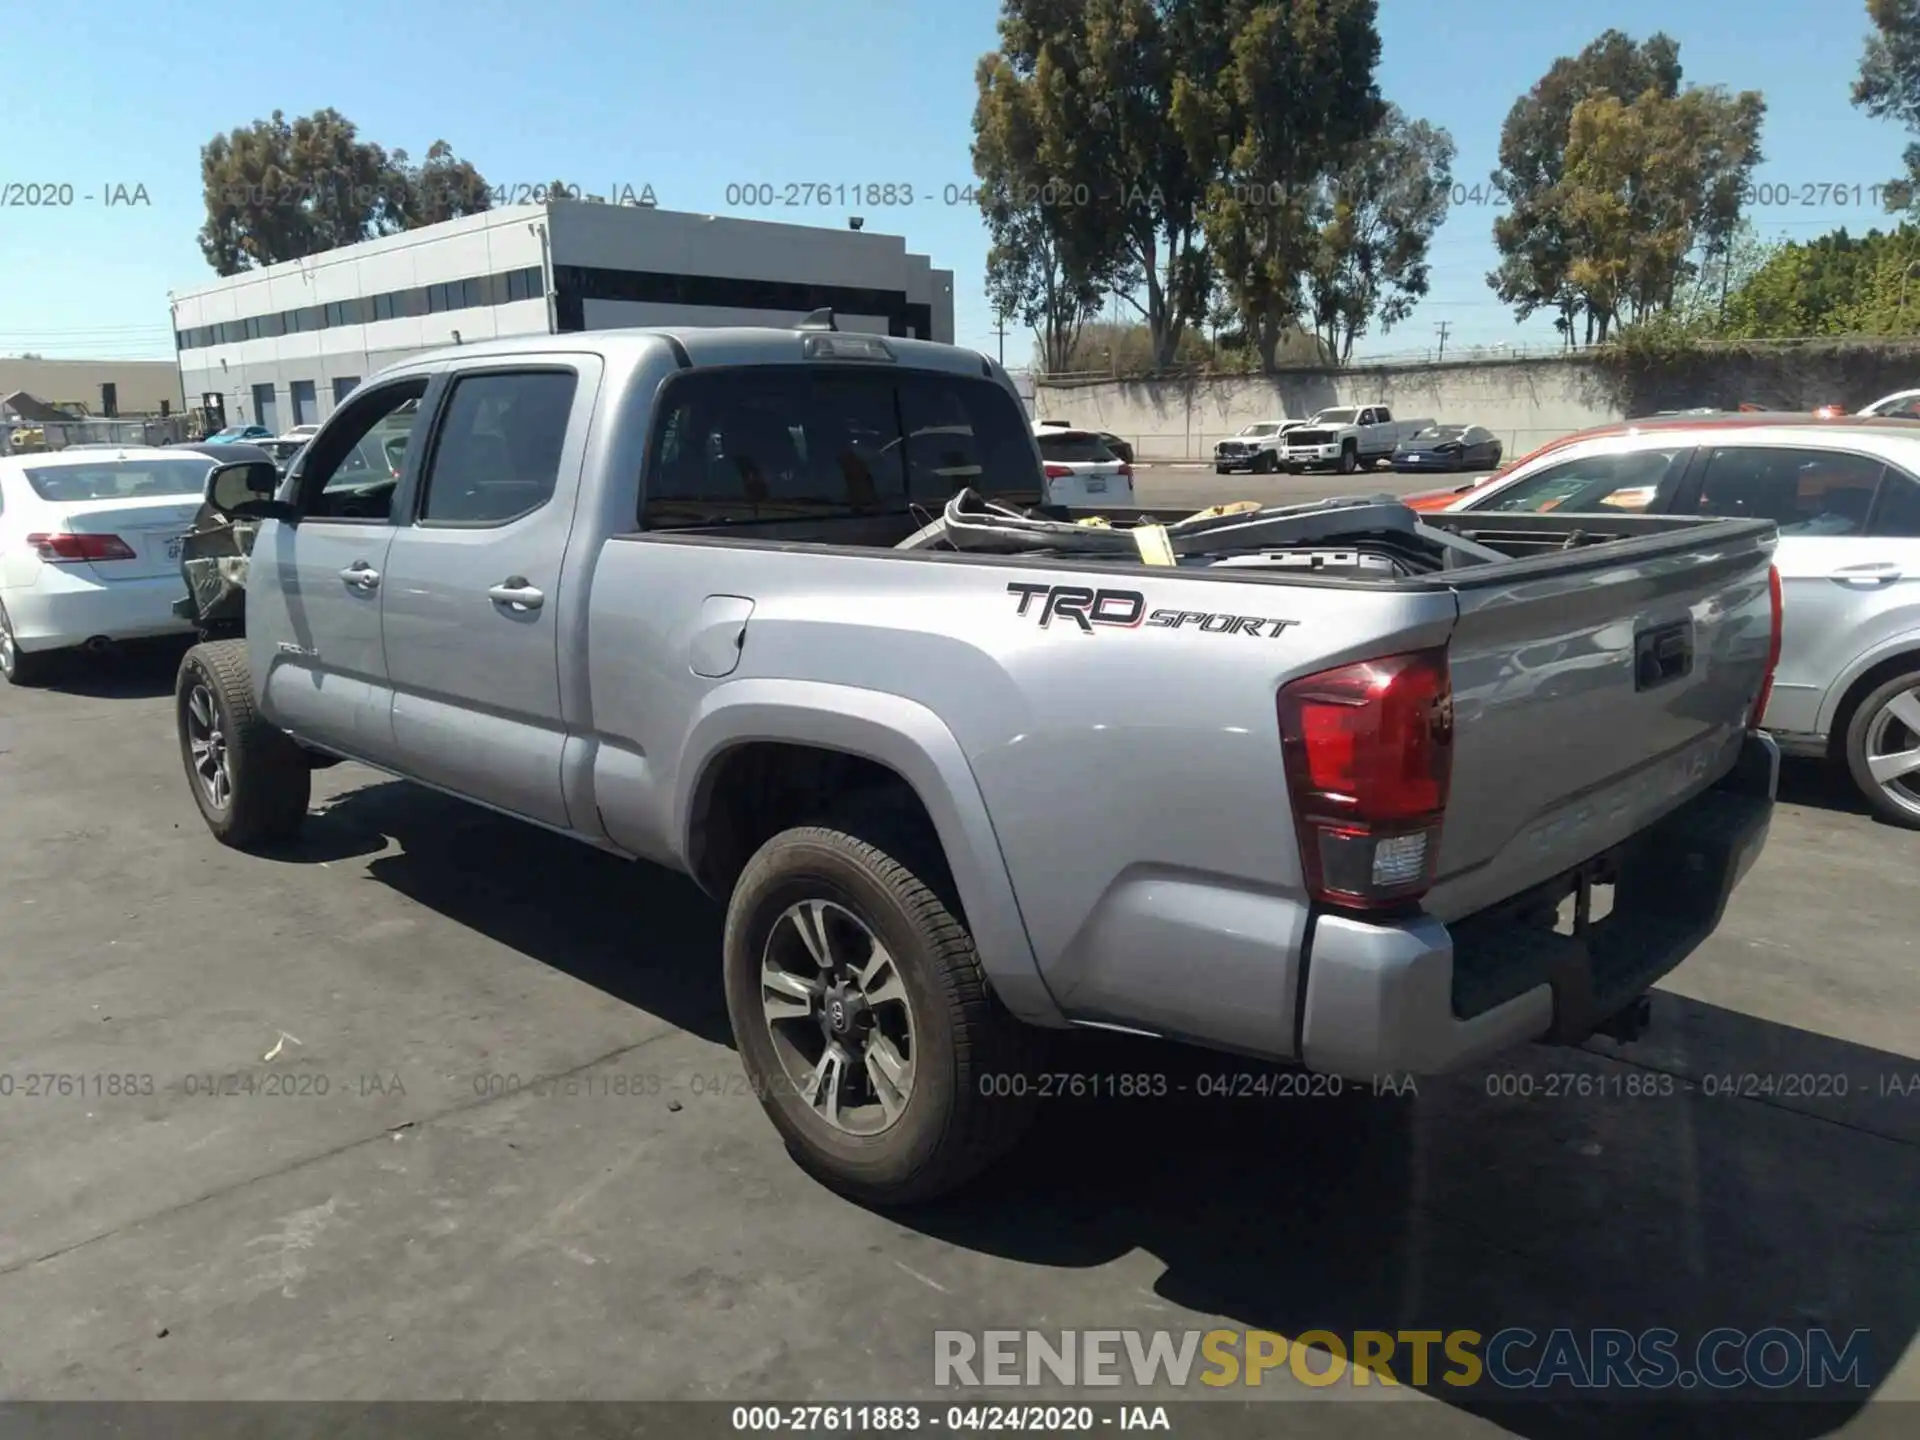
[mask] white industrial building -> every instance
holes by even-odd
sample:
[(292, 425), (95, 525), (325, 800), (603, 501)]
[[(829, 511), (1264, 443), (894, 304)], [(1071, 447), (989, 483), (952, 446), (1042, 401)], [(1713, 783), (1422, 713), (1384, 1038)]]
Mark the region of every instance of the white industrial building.
[(424, 350), (495, 337), (649, 325), (791, 324), (818, 307), (832, 306), (842, 328), (953, 342), (953, 279), (894, 235), (772, 223), (577, 200), (495, 210), (229, 277), (171, 296), (182, 389), (187, 406), (214, 408), (226, 423), (261, 423), (276, 431), (322, 419), (359, 382), (387, 365)]

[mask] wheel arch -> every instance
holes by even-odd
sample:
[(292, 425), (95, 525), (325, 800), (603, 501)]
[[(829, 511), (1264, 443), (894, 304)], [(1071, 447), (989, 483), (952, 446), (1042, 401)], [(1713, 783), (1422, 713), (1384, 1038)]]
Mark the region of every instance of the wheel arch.
[(1043, 981), (983, 796), (957, 739), (933, 711), (901, 696), (817, 682), (758, 679), (734, 682), (715, 691), (690, 730), (680, 761), (674, 830), (687, 869), (709, 894), (724, 900), (747, 857), (779, 828), (821, 818), (782, 792), (797, 792), (802, 801), (894, 787), (918, 809), (937, 840), (986, 973), (1007, 1009), (1033, 1024), (1065, 1024)]
[(1818, 717), (1816, 733), (1824, 736), (1830, 754), (1838, 755), (1844, 745), (1846, 731), (1859, 704), (1875, 688), (1893, 676), (1909, 670), (1920, 672), (1920, 633), (1910, 633), (1890, 640), (1856, 658), (1829, 688)]

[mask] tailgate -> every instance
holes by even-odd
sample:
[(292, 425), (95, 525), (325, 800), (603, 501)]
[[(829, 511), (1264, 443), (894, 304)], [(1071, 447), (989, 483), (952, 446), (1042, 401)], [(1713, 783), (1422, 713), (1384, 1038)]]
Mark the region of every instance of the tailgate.
[(1725, 775), (1735, 761), (1766, 666), (1772, 627), (1769, 574), (1775, 540), (1770, 523), (1723, 521), (1456, 574), (1459, 617), (1449, 648), (1455, 719), (1453, 770), (1435, 886), (1425, 908), (1443, 920), (1455, 919), (1544, 881), (1640, 831)]

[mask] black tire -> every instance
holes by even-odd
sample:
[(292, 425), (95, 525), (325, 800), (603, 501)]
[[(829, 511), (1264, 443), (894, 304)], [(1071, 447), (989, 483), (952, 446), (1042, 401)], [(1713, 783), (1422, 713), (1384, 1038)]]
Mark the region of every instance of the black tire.
[[(1033, 1117), (1034, 1101), (1024, 1078), (1032, 1072), (1043, 1037), (1008, 1013), (991, 991), (935, 844), (886, 813), (866, 812), (779, 833), (751, 858), (734, 887), (725, 926), (724, 965), (728, 1009), (741, 1060), (766, 1112), (801, 1167), (831, 1188), (861, 1203), (891, 1207), (925, 1202), (949, 1193), (977, 1175), (1016, 1143)], [(878, 1134), (855, 1135), (834, 1126), (801, 1094), (801, 1085), (783, 1063), (767, 1024), (761, 969), (771, 937), (790, 907), (807, 900), (823, 900), (848, 912), (890, 951), (911, 1008), (913, 1083), (901, 1113)]]
[(1231, 473), (1231, 467), (1223, 464), (1215, 464), (1215, 473), (1219, 475), (1225, 475)]
[(10, 685), (26, 688), (41, 685), (48, 679), (59, 662), (62, 651), (25, 652), (18, 649), (9, 619), (4, 608), (0, 606), (0, 673)]
[(1356, 472), (1359, 468), (1357, 448), (1353, 443), (1343, 444), (1338, 463), (1339, 474), (1351, 474)]
[[(1920, 771), (1903, 778), (1899, 785), (1910, 797), (1905, 805), (1872, 777), (1869, 761), (1869, 744), (1888, 704), (1920, 687), (1920, 669), (1890, 677), (1863, 698), (1853, 712), (1844, 735), (1843, 750), (1845, 761), (1857, 789), (1878, 818), (1904, 828), (1920, 830)], [(1885, 717), (1905, 730), (1913, 730), (1893, 717)], [(1920, 744), (1920, 731), (1909, 735), (1910, 740)]]
[[(310, 766), (306, 754), (286, 735), (259, 715), (252, 692), (245, 641), (234, 640), (194, 645), (184, 657), (176, 680), (176, 729), (190, 790), (210, 831), (222, 843), (245, 851), (294, 839), (306, 817), (311, 793)], [(192, 713), (197, 691), (203, 693), (211, 708), (216, 763), (224, 766), (226, 802), (218, 804), (195, 756)]]
[(1272, 452), (1262, 451), (1256, 455), (1251, 467), (1251, 473), (1263, 475), (1273, 473), (1278, 467), (1278, 459)]

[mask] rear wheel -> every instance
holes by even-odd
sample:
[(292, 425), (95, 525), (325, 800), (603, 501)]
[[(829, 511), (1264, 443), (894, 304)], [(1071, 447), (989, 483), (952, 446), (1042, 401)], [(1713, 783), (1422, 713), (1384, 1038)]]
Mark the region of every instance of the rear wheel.
[(26, 652), (20, 649), (9, 618), (4, 608), (0, 606), (0, 672), (9, 684), (24, 687), (37, 686), (47, 679), (58, 660), (59, 651)]
[(258, 714), (253, 697), (244, 640), (195, 645), (183, 659), (176, 682), (176, 720), (183, 763), (195, 801), (210, 831), (224, 844), (247, 850), (288, 840), (297, 834), (307, 813), (312, 785), (308, 758), (290, 738)]
[(1252, 468), (1255, 474), (1268, 474), (1276, 472), (1279, 468), (1277, 455), (1270, 451), (1262, 451), (1256, 456)]
[(734, 889), (726, 921), (724, 964), (728, 1009), (742, 1062), (762, 1104), (799, 1164), (834, 1189), (867, 1203), (896, 1206), (929, 1200), (957, 1188), (1010, 1148), (1032, 1117), (1031, 1087), (1024, 1083), (1038, 1036), (1005, 1011), (991, 992), (935, 845), (883, 814), (790, 829), (769, 840), (749, 862)]
[(1868, 804), (1881, 817), (1904, 828), (1920, 829), (1920, 670), (1892, 677), (1863, 698), (1853, 715), (1845, 736), (1845, 756), (1852, 778)]

